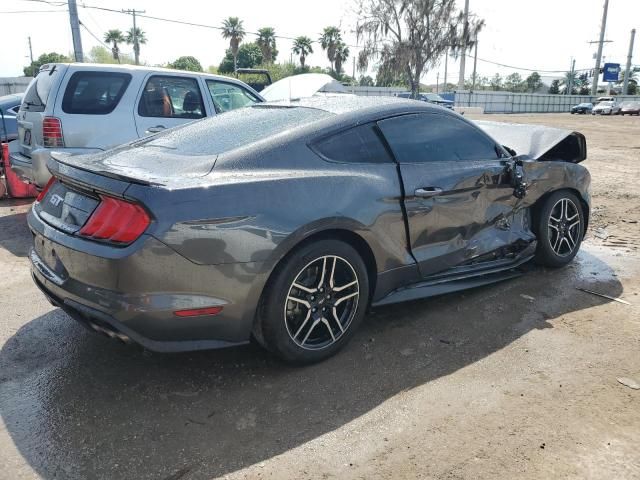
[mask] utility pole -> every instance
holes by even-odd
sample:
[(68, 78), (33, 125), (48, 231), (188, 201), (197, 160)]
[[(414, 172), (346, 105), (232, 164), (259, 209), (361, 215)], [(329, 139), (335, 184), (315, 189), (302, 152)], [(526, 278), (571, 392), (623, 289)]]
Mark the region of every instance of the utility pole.
[(72, 36), (74, 52), (75, 62), (83, 62), (83, 52), (80, 31), (76, 0), (68, 0), (68, 6)]
[(571, 95), (572, 93), (574, 76), (575, 66), (575, 59), (572, 59), (571, 69), (570, 70), (568, 82), (568, 87), (566, 91), (565, 90), (565, 95)]
[(136, 22), (136, 14), (143, 14), (147, 12), (145, 10), (127, 9), (123, 9), (122, 12), (124, 13), (131, 14), (133, 18), (133, 29), (132, 33), (133, 39), (133, 43), (135, 62), (136, 65), (139, 65), (139, 52), (140, 50), (138, 38), (138, 32)]
[(628, 85), (629, 79), (631, 75), (631, 66), (635, 36), (636, 30), (632, 28), (631, 34), (626, 66), (623, 85), (623, 95), (628, 95)]
[(593, 97), (597, 95), (598, 82), (601, 63), (603, 46), (605, 42), (604, 38), (605, 36), (606, 24), (608, 9), (609, 0), (605, 0), (601, 25), (600, 35), (598, 43), (598, 49), (596, 59), (595, 70), (593, 79), (592, 84), (592, 89), (591, 93)]
[(445, 57), (444, 76), (444, 82), (443, 80), (444, 86), (444, 91), (448, 90), (447, 89), (448, 71), (448, 58), (449, 48), (448, 46), (445, 52)]
[(35, 76), (35, 73), (33, 67), (33, 55), (31, 38), (32, 37), (28, 36), (28, 40), (30, 57), (31, 64), (32, 68), (31, 73), (32, 76)]
[(437, 73), (436, 89), (436, 93), (439, 93), (439, 70)]
[(468, 15), (469, 17), (469, 0), (465, 0), (464, 21), (463, 32), (462, 53), (460, 63), (459, 79), (458, 86), (458, 90), (464, 90), (465, 64), (465, 60), (466, 56), (467, 46), (466, 42), (468, 34), (469, 26)]
[(477, 58), (478, 44), (477, 35), (475, 39), (474, 52), (474, 63), (473, 67), (472, 84), (472, 91), (475, 90), (476, 80), (476, 76)]

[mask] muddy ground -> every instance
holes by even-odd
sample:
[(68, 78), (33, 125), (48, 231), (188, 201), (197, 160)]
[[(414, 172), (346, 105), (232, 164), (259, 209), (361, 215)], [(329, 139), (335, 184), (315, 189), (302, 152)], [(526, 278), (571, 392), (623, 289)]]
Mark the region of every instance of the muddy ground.
[[(440, 479), (519, 478), (640, 479), (640, 393), (616, 380), (624, 376), (640, 382), (640, 188), (640, 118), (555, 115), (492, 116), (488, 119), (555, 125), (585, 132), (590, 149), (587, 164), (593, 175), (593, 213), (589, 237), (574, 264), (560, 270), (531, 269), (528, 274), (511, 281), (458, 294), (376, 309), (343, 353), (321, 364), (305, 368), (289, 368), (253, 346), (196, 354), (158, 355), (127, 347), (88, 332), (46, 302), (31, 281), (26, 256), (31, 237), (25, 225), (25, 202), (0, 202), (0, 479), (60, 478), (65, 479), (109, 478), (183, 480), (216, 478), (436, 478)], [(627, 300), (630, 306), (579, 291), (578, 286)]]

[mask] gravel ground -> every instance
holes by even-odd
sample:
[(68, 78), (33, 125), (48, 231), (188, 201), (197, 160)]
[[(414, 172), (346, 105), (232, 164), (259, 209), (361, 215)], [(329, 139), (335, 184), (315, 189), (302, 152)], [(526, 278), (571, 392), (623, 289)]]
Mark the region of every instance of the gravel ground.
[[(345, 351), (320, 365), (291, 369), (252, 346), (195, 354), (159, 355), (124, 346), (86, 331), (48, 304), (30, 280), (26, 256), (30, 240), (25, 220), (27, 202), (0, 202), (0, 479), (62, 478), (67, 479), (108, 478), (183, 480), (217, 478), (448, 478), (581, 478), (640, 478), (640, 392), (617, 381), (624, 377), (640, 382), (640, 262), (639, 245), (640, 189), (640, 118), (555, 115), (486, 116), (492, 120), (543, 124), (577, 129), (587, 136), (593, 185), (593, 212), (590, 235), (573, 264), (559, 271), (533, 267), (527, 275), (504, 283), (432, 299), (375, 309)], [(628, 305), (579, 291), (578, 286), (627, 300)]]

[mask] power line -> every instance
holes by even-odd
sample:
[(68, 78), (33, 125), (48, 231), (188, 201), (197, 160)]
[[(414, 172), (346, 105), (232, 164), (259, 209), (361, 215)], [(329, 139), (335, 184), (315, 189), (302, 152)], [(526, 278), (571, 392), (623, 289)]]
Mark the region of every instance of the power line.
[(97, 41), (104, 47), (108, 50), (110, 50), (110, 47), (106, 44), (98, 37), (94, 34), (92, 32), (81, 20), (79, 20), (79, 24)]
[[(223, 30), (223, 27), (186, 21), (183, 20), (171, 19), (149, 15), (141, 14), (136, 14), (136, 16), (143, 18), (171, 23), (217, 30)], [(94, 9), (116, 13), (128, 13), (121, 11), (104, 7), (100, 7), (81, 3), (78, 5), (83, 8)], [(282, 35), (275, 35), (275, 38), (290, 40), (295, 40), (295, 37), (293, 37)], [(259, 32), (246, 31), (247, 34), (258, 36)], [(360, 45), (346, 45), (351, 48), (362, 48)], [(312, 43), (320, 43), (316, 40), (312, 40)]]
[(52, 13), (63, 12), (67, 12), (66, 8), (61, 10), (31, 10), (9, 11), (0, 11), (0, 14), (15, 14), (34, 13)]
[[(482, 62), (516, 70), (528, 71), (532, 72), (543, 73), (566, 73), (568, 70), (553, 70), (535, 69), (520, 67), (515, 66), (501, 63), (485, 59), (478, 57), (477, 60)], [(593, 68), (584, 68), (582, 69), (576, 69), (573, 71), (591, 71)], [(466, 54), (469, 58), (473, 58), (473, 55)]]

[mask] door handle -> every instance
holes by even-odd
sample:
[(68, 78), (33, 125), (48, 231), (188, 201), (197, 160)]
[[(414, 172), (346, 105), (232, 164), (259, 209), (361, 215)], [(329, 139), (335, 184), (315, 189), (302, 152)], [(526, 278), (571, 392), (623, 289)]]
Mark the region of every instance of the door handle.
[(150, 127), (145, 131), (146, 134), (157, 133), (167, 128), (163, 125), (156, 125), (158, 126)]
[(426, 187), (422, 188), (419, 188), (415, 190), (414, 194), (418, 197), (427, 198), (437, 196), (442, 194), (443, 192), (444, 191), (440, 188), (436, 187)]

